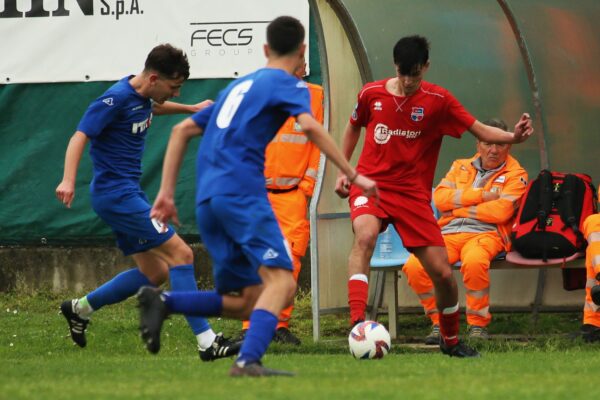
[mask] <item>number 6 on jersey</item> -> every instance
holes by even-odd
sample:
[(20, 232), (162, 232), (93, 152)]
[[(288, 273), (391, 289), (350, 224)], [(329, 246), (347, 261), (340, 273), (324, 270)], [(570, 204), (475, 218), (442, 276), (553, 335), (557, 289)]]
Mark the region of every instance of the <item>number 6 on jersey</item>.
[(222, 129), (229, 127), (230, 123), (242, 101), (245, 95), (253, 84), (253, 80), (246, 80), (235, 86), (229, 93), (217, 117), (216, 122), (217, 126)]

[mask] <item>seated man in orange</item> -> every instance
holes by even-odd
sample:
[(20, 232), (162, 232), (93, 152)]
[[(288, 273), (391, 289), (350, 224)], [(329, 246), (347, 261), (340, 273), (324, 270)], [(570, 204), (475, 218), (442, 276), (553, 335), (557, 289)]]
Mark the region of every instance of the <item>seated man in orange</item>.
[[(509, 155), (511, 144), (488, 143), (477, 141), (477, 153), (473, 158), (456, 160), (445, 177), (436, 188), (433, 195), (435, 205), (442, 214), (438, 222), (441, 228), (447, 251), (450, 264), (461, 261), (461, 270), (466, 291), (466, 316), (469, 327), (468, 334), (470, 338), (488, 339), (487, 327), (492, 319), (489, 310), (489, 264), (500, 252), (509, 250), (509, 237), (516, 210), (525, 191), (528, 177), (526, 172), (516, 160)], [(427, 316), (431, 319), (433, 326), (431, 333), (425, 339), (425, 344), (439, 344), (440, 339), (439, 326), (439, 312), (436, 307), (433, 283), (416, 257), (412, 254), (403, 268), (408, 280), (408, 283), (418, 296)], [(506, 130), (507, 126), (502, 120), (493, 119), (483, 123)]]
[(592, 214), (584, 220), (583, 232), (588, 244), (586, 251), (586, 266), (587, 274), (586, 295), (583, 313), (583, 325), (581, 328), (581, 335), (584, 341), (589, 342), (595, 342), (600, 341), (600, 286), (598, 286), (600, 276), (600, 214)]
[[(268, 197), (281, 230), (291, 249), (293, 268), (293, 275), (297, 283), (301, 267), (301, 258), (305, 255), (309, 241), (309, 222), (307, 218), (307, 201), (312, 196), (317, 176), (320, 154), (318, 147), (311, 142), (300, 128), (295, 118), (289, 117), (266, 149), (265, 156), (265, 174)], [(289, 323), (293, 309), (293, 304), (280, 313), (276, 331), (274, 341), (287, 344), (300, 345), (300, 341), (289, 329)], [(311, 109), (313, 116), (319, 123), (323, 124), (324, 115), (323, 108), (324, 94), (322, 86), (307, 82), (311, 100)], [(301, 80), (306, 74), (306, 62), (294, 74)], [(242, 337), (249, 326), (249, 321), (244, 321), (242, 327)]]

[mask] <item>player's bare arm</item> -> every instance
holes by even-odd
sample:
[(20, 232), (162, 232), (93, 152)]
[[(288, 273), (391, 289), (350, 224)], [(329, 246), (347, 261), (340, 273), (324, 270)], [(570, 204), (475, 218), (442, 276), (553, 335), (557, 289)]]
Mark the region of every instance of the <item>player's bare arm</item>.
[(348, 177), (349, 181), (363, 190), (366, 196), (378, 196), (376, 183), (370, 179), (358, 173), (349, 163), (342, 152), (337, 148), (335, 143), (327, 132), (310, 114), (304, 113), (297, 117), (298, 122), (309, 139), (314, 142), (318, 148)]
[(529, 114), (524, 113), (515, 126), (514, 132), (505, 131), (499, 128), (486, 125), (477, 120), (474, 123), (469, 130), (471, 133), (481, 141), (492, 143), (520, 143), (528, 139), (532, 135), (534, 130), (532, 126), (532, 122)]
[(78, 131), (71, 137), (66, 151), (64, 169), (63, 178), (61, 182), (55, 190), (56, 196), (67, 208), (70, 208), (75, 194), (75, 182), (78, 168), (82, 154), (88, 141), (88, 137), (82, 132)]
[(172, 131), (167, 148), (163, 165), (163, 171), (160, 189), (151, 211), (151, 217), (155, 218), (163, 223), (167, 223), (170, 220), (179, 225), (177, 211), (174, 201), (175, 188), (178, 174), (180, 170), (183, 158), (189, 142), (192, 138), (201, 135), (203, 131), (191, 118), (187, 118), (175, 126)]
[(184, 114), (192, 114), (197, 112), (213, 104), (212, 100), (209, 99), (195, 104), (183, 104), (175, 102), (170, 101), (166, 101), (162, 104), (158, 103), (153, 103), (153, 113), (156, 115)]
[[(348, 161), (350, 160), (360, 137), (361, 127), (355, 126), (348, 122), (344, 132), (342, 144), (342, 152)], [(342, 173), (341, 170), (338, 170), (335, 189), (336, 194), (342, 198), (348, 198), (350, 182), (348, 176)]]

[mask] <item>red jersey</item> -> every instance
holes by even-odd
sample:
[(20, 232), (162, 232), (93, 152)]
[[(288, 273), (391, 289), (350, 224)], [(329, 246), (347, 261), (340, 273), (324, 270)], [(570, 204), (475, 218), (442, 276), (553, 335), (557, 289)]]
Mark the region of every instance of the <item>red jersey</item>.
[(422, 80), (421, 86), (414, 94), (405, 97), (392, 95), (384, 87), (389, 78), (366, 84), (359, 93), (356, 107), (350, 119), (351, 125), (366, 127), (364, 145), (357, 167), (357, 171), (376, 181), (381, 188), (413, 193), (419, 197), (425, 194), (430, 200), (434, 174), (442, 141), (444, 134), (459, 138), (476, 120), (447, 89)]

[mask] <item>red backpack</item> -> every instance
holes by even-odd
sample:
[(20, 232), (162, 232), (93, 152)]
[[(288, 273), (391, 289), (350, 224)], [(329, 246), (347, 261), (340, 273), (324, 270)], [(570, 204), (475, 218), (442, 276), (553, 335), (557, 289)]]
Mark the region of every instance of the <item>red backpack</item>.
[(542, 170), (536, 179), (529, 184), (513, 227), (513, 248), (526, 258), (532, 258), (541, 259), (545, 261), (549, 258), (564, 258), (585, 250), (587, 243), (581, 231), (585, 217), (597, 212), (597, 195), (590, 176), (583, 174), (567, 174)]
[[(550, 258), (565, 258), (586, 250), (587, 243), (581, 230), (586, 217), (597, 212), (597, 194), (590, 176), (583, 174), (567, 174), (542, 170), (536, 179), (530, 183), (524, 196), (517, 217), (513, 226), (512, 243), (513, 248), (524, 257), (539, 259), (546, 261)], [(567, 290), (573, 290), (585, 288), (586, 280), (586, 270), (581, 268), (563, 268), (563, 287)]]

